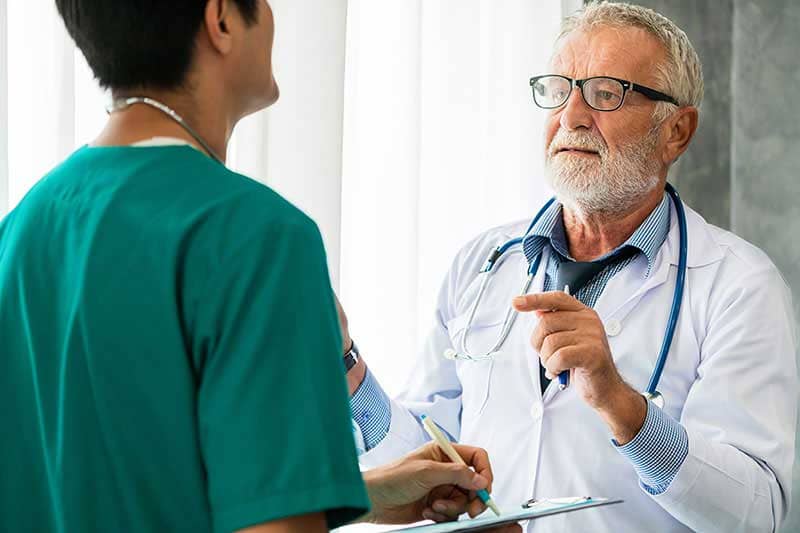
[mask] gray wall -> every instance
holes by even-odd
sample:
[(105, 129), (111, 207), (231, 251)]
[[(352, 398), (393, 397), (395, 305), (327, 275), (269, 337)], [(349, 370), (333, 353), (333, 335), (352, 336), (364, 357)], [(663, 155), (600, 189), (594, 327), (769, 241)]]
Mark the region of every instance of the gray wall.
[(703, 66), (705, 93), (698, 132), (689, 149), (671, 171), (671, 179), (687, 203), (700, 211), (707, 221), (727, 229), (731, 227), (732, 157), (734, 151), (731, 126), (732, 92), (731, 76), (734, 47), (732, 43), (732, 29), (734, 14), (733, 2), (729, 0), (680, 1), (672, 0), (642, 0), (635, 3), (652, 8), (670, 18), (686, 32), (698, 52)]
[[(733, 231), (765, 250), (781, 270), (793, 291), (796, 317), (800, 318), (800, 248), (797, 241), (800, 234), (800, 115), (797, 97), (800, 85), (800, 4), (795, 0), (735, 0), (732, 32), (734, 47), (731, 77), (732, 99), (733, 143), (731, 172), (731, 226)], [(786, 533), (800, 531), (800, 470), (796, 461), (800, 454), (800, 432), (796, 444), (792, 508), (789, 521), (783, 529)], [(750, 104), (755, 94), (761, 103), (757, 106)]]
[[(692, 146), (673, 171), (673, 180), (688, 204), (700, 211), (710, 222), (729, 229), (766, 251), (783, 273), (794, 294), (796, 316), (800, 317), (800, 214), (800, 31), (800, 3), (796, 0), (633, 0), (639, 4), (654, 9), (675, 21), (688, 34), (702, 60), (707, 94), (701, 113), (701, 124)], [(792, 514), (783, 531), (800, 531), (800, 469), (795, 463)], [(800, 456), (800, 439), (796, 457)]]

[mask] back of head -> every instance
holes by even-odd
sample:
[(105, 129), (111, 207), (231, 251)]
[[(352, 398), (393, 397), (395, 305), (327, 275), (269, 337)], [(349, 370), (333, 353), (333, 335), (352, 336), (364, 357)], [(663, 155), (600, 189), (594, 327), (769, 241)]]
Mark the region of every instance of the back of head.
[[(56, 0), (56, 5), (69, 33), (85, 57), (97, 80), (103, 88), (114, 90), (128, 90), (144, 88), (163, 90), (179, 89), (184, 84), (191, 65), (197, 35), (203, 22), (207, 1), (201, 0)], [(251, 23), (255, 21), (260, 0), (230, 0), (237, 6), (245, 20)]]

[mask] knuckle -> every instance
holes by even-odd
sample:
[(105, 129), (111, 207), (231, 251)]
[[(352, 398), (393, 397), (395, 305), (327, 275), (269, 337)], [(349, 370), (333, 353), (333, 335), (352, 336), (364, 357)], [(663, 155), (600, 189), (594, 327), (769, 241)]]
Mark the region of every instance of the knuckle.
[(437, 456), (438, 449), (438, 445), (434, 442), (429, 442), (419, 449), (420, 452), (424, 453), (424, 456), (428, 457), (433, 456)]
[(568, 363), (567, 358), (567, 350), (564, 348), (560, 348), (555, 351), (550, 359), (554, 369), (558, 369)]
[(530, 342), (531, 344), (538, 352), (541, 347), (542, 341), (542, 336), (538, 329), (531, 335)]
[(415, 462), (412, 467), (413, 471), (417, 474), (422, 474), (429, 471), (433, 470), (436, 466), (437, 462), (428, 459), (424, 459)]
[(550, 355), (554, 354), (554, 335), (548, 335), (543, 341), (541, 346), (540, 353), (541, 356)]

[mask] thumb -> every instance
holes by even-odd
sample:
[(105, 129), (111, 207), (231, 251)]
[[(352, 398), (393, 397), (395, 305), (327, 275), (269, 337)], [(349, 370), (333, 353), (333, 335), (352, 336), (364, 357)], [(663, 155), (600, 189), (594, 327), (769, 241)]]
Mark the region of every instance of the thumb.
[(488, 487), (489, 483), (487, 479), (476, 473), (468, 467), (464, 465), (452, 463), (444, 463), (435, 461), (431, 461), (423, 471), (420, 480), (431, 489), (443, 485), (456, 485), (468, 491), (484, 489)]

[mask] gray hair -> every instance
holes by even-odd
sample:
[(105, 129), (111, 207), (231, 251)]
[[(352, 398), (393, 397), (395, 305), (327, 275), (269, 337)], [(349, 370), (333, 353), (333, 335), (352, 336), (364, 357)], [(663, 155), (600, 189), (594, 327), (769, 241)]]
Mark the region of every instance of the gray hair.
[[(648, 8), (630, 4), (592, 1), (581, 10), (563, 20), (557, 43), (573, 31), (589, 29), (598, 26), (608, 26), (622, 28), (631, 27), (642, 28), (655, 37), (662, 44), (667, 56), (667, 61), (657, 66), (657, 78), (660, 85), (658, 89), (669, 94), (678, 101), (680, 106), (693, 106), (699, 108), (703, 98), (704, 86), (701, 62), (693, 46), (684, 31), (668, 18)], [(654, 114), (654, 122), (659, 123), (668, 117), (674, 109), (672, 104), (665, 102), (658, 102)]]

